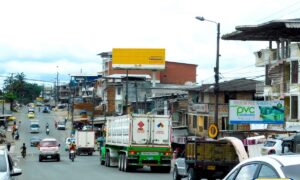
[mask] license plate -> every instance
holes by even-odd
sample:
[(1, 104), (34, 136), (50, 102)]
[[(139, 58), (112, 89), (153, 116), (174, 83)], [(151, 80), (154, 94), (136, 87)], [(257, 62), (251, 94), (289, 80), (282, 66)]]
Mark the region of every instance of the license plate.
[(159, 155), (159, 153), (157, 152), (141, 152), (141, 155)]
[(47, 158), (51, 158), (53, 156), (47, 156)]
[(207, 170), (215, 170), (215, 166), (207, 166)]

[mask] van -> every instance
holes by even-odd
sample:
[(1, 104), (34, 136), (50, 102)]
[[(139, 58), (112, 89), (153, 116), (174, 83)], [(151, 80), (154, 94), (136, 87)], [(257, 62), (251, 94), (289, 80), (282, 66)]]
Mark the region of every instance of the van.
[(31, 122), (30, 127), (30, 132), (33, 133), (39, 133), (40, 131), (40, 126), (38, 121), (33, 121), (35, 122)]

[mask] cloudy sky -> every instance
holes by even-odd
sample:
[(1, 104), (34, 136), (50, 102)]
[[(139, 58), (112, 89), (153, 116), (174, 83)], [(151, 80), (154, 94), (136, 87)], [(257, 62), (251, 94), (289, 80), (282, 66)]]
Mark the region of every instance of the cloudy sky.
[[(61, 81), (67, 80), (68, 74), (81, 73), (95, 74), (101, 71), (101, 58), (96, 54), (106, 51), (110, 51), (114, 48), (166, 48), (166, 60), (171, 61), (198, 64), (197, 75), (197, 83), (208, 83), (214, 81), (213, 77), (216, 55), (216, 24), (196, 20), (194, 16), (203, 16), (208, 19), (221, 23), (221, 35), (234, 31), (235, 26), (257, 24), (276, 19), (300, 18), (300, 0), (253, 0), (249, 1), (233, 0), (208, 0), (97, 0), (0, 0), (0, 74), (2, 82), (4, 77), (16, 73), (24, 72), (27, 78), (53, 82), (58, 71)], [(253, 52), (268, 46), (267, 42), (262, 43), (220, 40), (220, 71), (222, 80), (238, 77), (246, 77), (251, 78), (263, 74), (263, 70), (254, 66), (255, 60)]]

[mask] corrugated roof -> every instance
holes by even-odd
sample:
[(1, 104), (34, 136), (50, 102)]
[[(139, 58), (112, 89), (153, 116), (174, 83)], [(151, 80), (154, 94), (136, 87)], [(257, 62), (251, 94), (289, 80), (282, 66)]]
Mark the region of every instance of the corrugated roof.
[(280, 39), (280, 38), (289, 39), (292, 41), (300, 41), (300, 19), (288, 19), (286, 20), (275, 20), (260, 24), (256, 25), (248, 25), (236, 26), (236, 31), (223, 35), (222, 38), (224, 40), (233, 40), (254, 41), (276, 41)]

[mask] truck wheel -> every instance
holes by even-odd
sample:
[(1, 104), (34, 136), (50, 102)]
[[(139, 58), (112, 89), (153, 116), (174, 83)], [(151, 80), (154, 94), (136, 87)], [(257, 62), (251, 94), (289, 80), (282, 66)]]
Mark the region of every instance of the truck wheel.
[(171, 169), (171, 166), (166, 166), (168, 167), (161, 167), (161, 171), (164, 173), (170, 173)]
[(39, 156), (39, 162), (42, 162), (42, 158), (43, 157)]
[(195, 168), (190, 168), (188, 171), (188, 177), (187, 175), (188, 179), (189, 180), (197, 180), (197, 175), (194, 169)]
[(105, 165), (105, 166), (110, 167), (110, 157), (109, 152), (106, 152)]
[(152, 172), (159, 172), (160, 169), (156, 166), (152, 166), (150, 167), (151, 171)]
[(105, 161), (103, 161), (101, 155), (100, 158), (100, 163), (101, 165), (105, 165)]
[(119, 154), (118, 161), (118, 167), (119, 171), (123, 171), (121, 170), (122, 168), (121, 169), (122, 159), (122, 154)]
[(181, 180), (182, 178), (178, 173), (177, 165), (176, 167), (175, 165), (173, 172), (173, 180)]
[(60, 160), (60, 156), (58, 154), (57, 159), (58, 163)]
[(130, 172), (130, 170), (131, 170), (129, 165), (128, 164), (128, 160), (126, 155), (125, 154), (123, 155), (124, 159), (123, 157), (124, 161), (124, 167), (123, 167), (125, 172)]
[(120, 171), (124, 171), (124, 154), (121, 154), (120, 157), (120, 162), (121, 160), (120, 165)]

